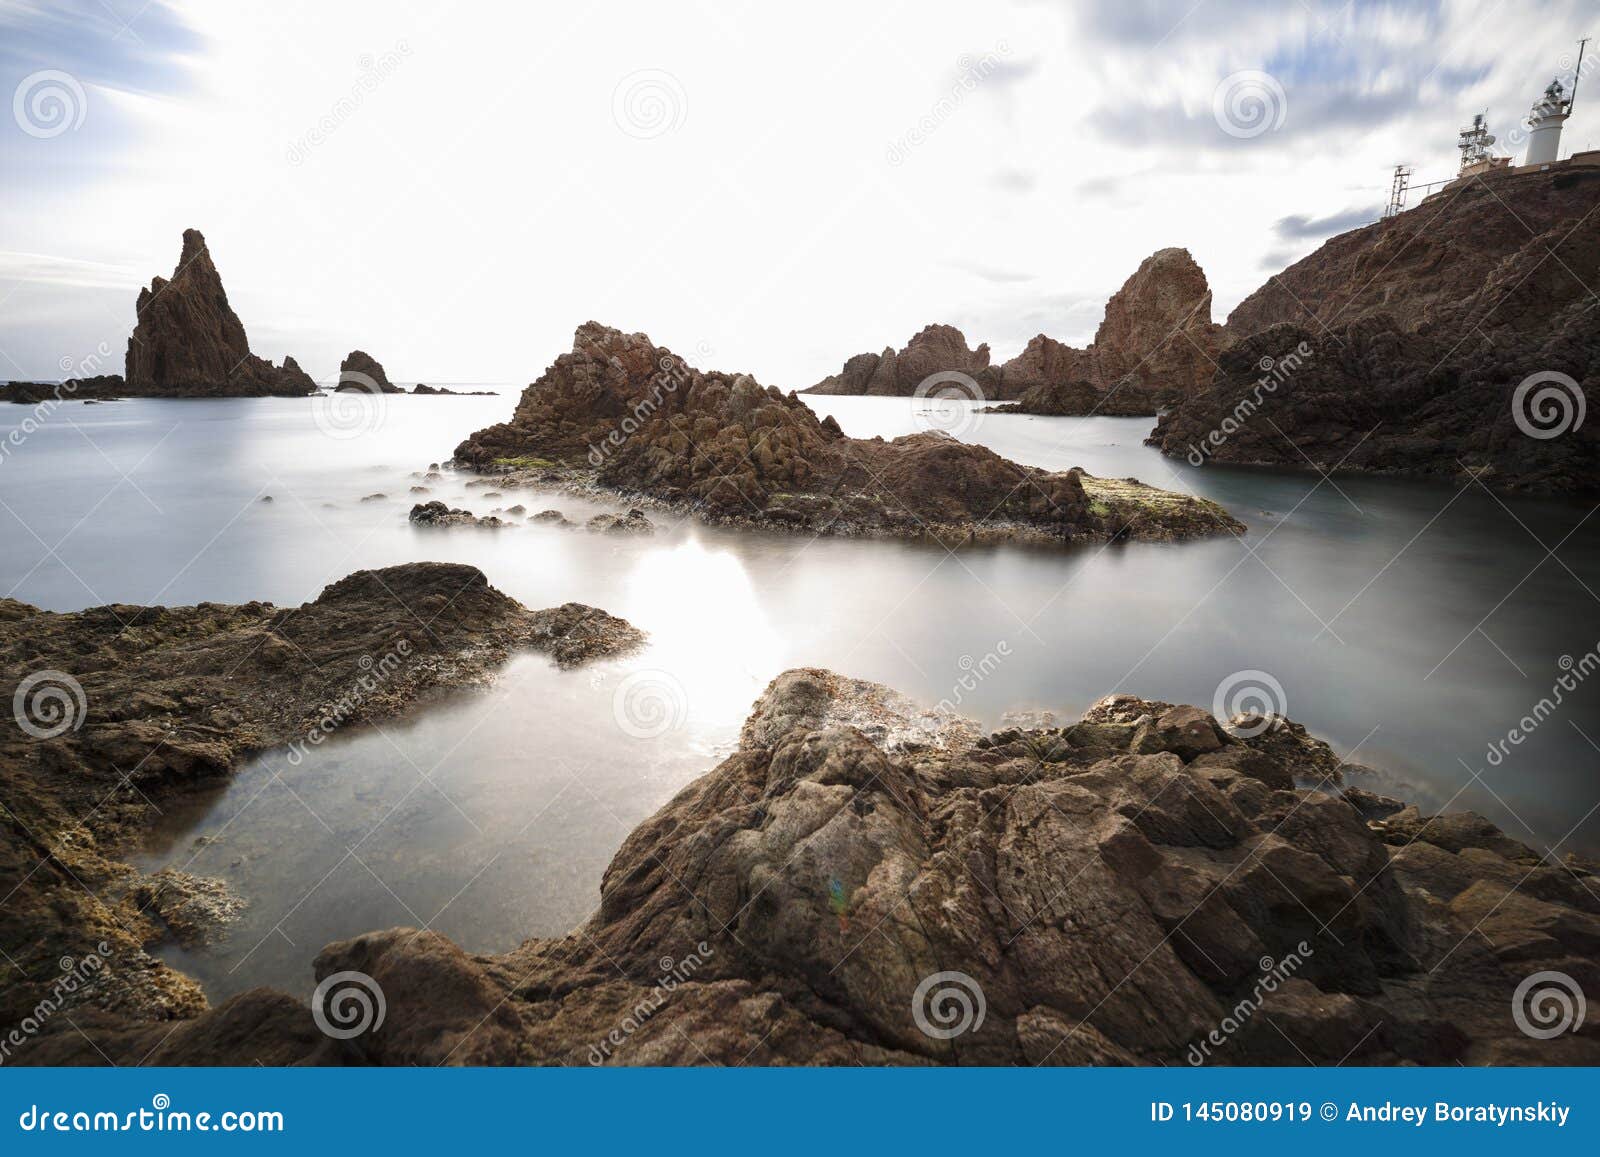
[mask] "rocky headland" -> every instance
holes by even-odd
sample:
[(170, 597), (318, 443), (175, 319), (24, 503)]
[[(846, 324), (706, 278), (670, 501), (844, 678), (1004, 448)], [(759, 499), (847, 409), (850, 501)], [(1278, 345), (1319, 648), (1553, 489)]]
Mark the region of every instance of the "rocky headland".
[(1161, 418), (1149, 442), (1170, 456), (1206, 461), (1429, 475), (1461, 481), (1475, 476), (1491, 486), (1549, 492), (1583, 492), (1600, 488), (1600, 424), (1582, 421), (1588, 402), (1600, 394), (1600, 314), (1593, 286), (1600, 260), (1600, 169), (1579, 167), (1527, 173), (1487, 173), (1446, 188), (1407, 212), (1333, 238), (1248, 297), (1229, 315), (1215, 377)]
[(954, 545), (989, 542), (1061, 543), (1122, 538), (1183, 539), (1244, 529), (1215, 503), (1126, 481), (1098, 479), (1080, 471), (1053, 472), (1017, 465), (982, 447), (934, 431), (888, 440), (847, 438), (832, 419), (819, 419), (799, 397), (762, 386), (747, 375), (696, 370), (640, 333), (628, 335), (590, 321), (577, 330), (573, 348), (524, 391), (511, 421), (478, 431), (456, 448), (455, 461), (465, 467), (499, 475), (496, 484), (584, 488), (695, 512), (712, 521), (805, 532), (921, 539)]
[(185, 230), (179, 263), (170, 279), (157, 277), (140, 293), (136, 305), (137, 323), (128, 341), (122, 392), (129, 395), (218, 397), (278, 395), (301, 396), (316, 393), (316, 383), (289, 357), (280, 367), (251, 353), (245, 330), (230, 304), (202, 233), (194, 229)]
[(518, 648), (542, 650), (564, 667), (638, 646), (644, 636), (622, 620), (580, 603), (531, 612), (490, 586), (480, 570), (459, 564), (413, 563), (353, 573), (301, 607), (284, 608), (262, 603), (161, 608), (113, 605), (60, 615), (9, 599), (0, 600), (0, 665), (21, 679), (12, 718), (0, 732), (0, 877), (8, 897), (0, 909), (0, 937), (12, 959), (0, 996), (0, 1024), (21, 1025), (62, 980), (64, 959), (102, 958), (103, 968), (69, 998), (131, 1023), (157, 1024), (195, 1015), (206, 1006), (197, 984), (147, 951), (166, 938), (203, 944), (210, 925), (237, 904), (212, 881), (170, 872), (144, 878), (120, 860), (153, 825), (161, 803), (228, 774), (253, 752), (294, 743), (317, 745), (336, 729), (384, 719), (451, 689), (482, 684)]
[(1590, 863), (1541, 857), (1472, 813), (1423, 818), (1413, 807), (1370, 819), (1372, 793), (1342, 784), (1364, 773), (1287, 719), (1244, 716), (1220, 723), (1202, 709), (1111, 695), (1071, 725), (982, 735), (939, 712), (920, 711), (887, 689), (810, 668), (781, 674), (755, 704), (736, 751), (630, 834), (603, 877), (599, 910), (581, 929), (497, 956), (469, 954), (435, 932), (394, 928), (326, 946), (314, 964), (318, 979), (363, 972), (384, 996), (382, 1025), (339, 1041), (319, 1032), (306, 1005), (283, 993), (253, 989), (212, 1010), (142, 1011), (87, 998), (18, 1053), (20, 1063), (623, 1064), (1595, 1064), (1600, 1058), (1596, 1026), (1542, 1041), (1522, 1033), (1510, 1012), (1514, 990), (1531, 973), (1558, 968), (1591, 990), (1600, 980), (1600, 897)]

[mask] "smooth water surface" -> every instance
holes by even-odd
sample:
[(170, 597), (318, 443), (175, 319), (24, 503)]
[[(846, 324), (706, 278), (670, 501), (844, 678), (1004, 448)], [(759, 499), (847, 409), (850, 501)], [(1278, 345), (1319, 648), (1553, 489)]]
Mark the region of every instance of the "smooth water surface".
[[(746, 532), (660, 517), (655, 537), (623, 538), (546, 527), (415, 529), (405, 519), (411, 502), (430, 496), (483, 513), (516, 502), (581, 518), (616, 506), (518, 490), (490, 500), (463, 475), (425, 484), (418, 476), (473, 430), (510, 415), (515, 391), (493, 398), (386, 398), (380, 422), (333, 438), (310, 400), (141, 401), (64, 405), (0, 458), (0, 592), (61, 611), (107, 602), (304, 601), (352, 570), (420, 559), (472, 562), (505, 592), (536, 608), (574, 600), (605, 607), (651, 633), (649, 648), (624, 660), (562, 673), (535, 654), (516, 658), (492, 690), (458, 694), (407, 719), (346, 732), (295, 766), (279, 751), (254, 760), (227, 784), (170, 812), (139, 863), (225, 877), (249, 905), (226, 944), (173, 958), (220, 996), (263, 982), (304, 994), (315, 954), (328, 941), (395, 924), (433, 927), (475, 951), (504, 950), (526, 937), (564, 933), (594, 909), (602, 870), (629, 830), (730, 749), (753, 698), (782, 669), (813, 664), (884, 682), (930, 703), (946, 698), (993, 726), (1009, 708), (1051, 709), (1068, 718), (1112, 690), (1211, 706), (1220, 684), (1245, 671), (1244, 682), (1279, 688), (1285, 712), (1382, 775), (1362, 784), (1434, 808), (1476, 808), (1543, 853), (1600, 847), (1600, 688), (1585, 683), (1495, 766), (1485, 755), (1600, 638), (1600, 525), (1591, 503), (1494, 497), (1480, 487), (1191, 467), (1142, 446), (1151, 420), (955, 414), (954, 431), (1025, 463), (1143, 480), (1216, 498), (1250, 526), (1247, 536), (1180, 545), (1128, 544), (1070, 550), (995, 548), (950, 553), (935, 546)], [(897, 437), (931, 421), (902, 399), (811, 398), (853, 435)], [(32, 411), (0, 408), (0, 440)]]

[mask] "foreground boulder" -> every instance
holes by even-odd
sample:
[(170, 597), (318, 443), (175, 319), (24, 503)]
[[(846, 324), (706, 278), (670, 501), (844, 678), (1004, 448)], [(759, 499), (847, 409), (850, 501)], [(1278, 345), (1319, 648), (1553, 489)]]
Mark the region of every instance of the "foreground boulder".
[[(202, 604), (175, 608), (111, 605), (63, 615), (0, 598), (0, 659), (17, 712), (0, 729), (0, 893), (0, 944), (12, 958), (13, 974), (0, 989), (0, 1023), (18, 1025), (48, 999), (151, 1022), (192, 1015), (206, 1006), (197, 985), (146, 951), (164, 939), (203, 944), (239, 904), (213, 881), (171, 872), (142, 877), (117, 857), (139, 845), (167, 801), (230, 772), (253, 752), (286, 744), (317, 746), (338, 729), (393, 716), (443, 689), (486, 684), (515, 648), (539, 649), (564, 666), (636, 647), (644, 636), (622, 620), (580, 603), (532, 612), (490, 586), (481, 570), (460, 564), (416, 563), (350, 574), (302, 606)], [(93, 976), (61, 993), (65, 958), (99, 963)]]
[(168, 396), (302, 396), (316, 392), (315, 382), (289, 357), (281, 368), (251, 353), (244, 327), (232, 309), (202, 234), (196, 229), (185, 230), (179, 263), (170, 279), (155, 277), (148, 288), (140, 291), (136, 307), (137, 323), (130, 336), (126, 356), (124, 391), (129, 394)]
[[(1600, 990), (1600, 897), (1590, 863), (1548, 862), (1480, 821), (1370, 824), (1338, 792), (1347, 768), (1302, 731), (1239, 734), (1200, 709), (1114, 695), (1068, 727), (1005, 731), (979, 739), (942, 713), (907, 708), (893, 691), (805, 668), (779, 676), (756, 704), (737, 750), (629, 835), (604, 875), (598, 912), (569, 937), (530, 941), (504, 956), (469, 955), (436, 933), (402, 928), (328, 945), (314, 962), (319, 981), (358, 972), (386, 999), (383, 1025), (339, 1041), (308, 1030), (310, 1011), (281, 995), (258, 989), (180, 1024), (144, 1024), (84, 1008), (22, 1054), (31, 1063), (219, 1063), (259, 1055), (265, 1063), (476, 1064), (1596, 1064), (1600, 1051), (1595, 1024), (1540, 1040), (1519, 1029), (1512, 1002), (1525, 978), (1549, 970), (1593, 994)], [(874, 741), (864, 730), (899, 715)]]
[(595, 487), (690, 508), (713, 520), (812, 533), (873, 535), (930, 540), (953, 546), (974, 542), (1021, 541), (1052, 543), (1107, 540), (1122, 537), (1174, 539), (1240, 531), (1243, 527), (1213, 503), (1140, 485), (1094, 478), (1080, 471), (1050, 472), (1020, 465), (934, 430), (893, 440), (847, 438), (831, 420), (821, 420), (795, 395), (762, 386), (748, 376), (696, 370), (642, 334), (628, 335), (592, 322), (578, 328), (573, 347), (526, 389), (510, 422), (480, 430), (458, 446), (454, 456), (461, 465), (502, 474), (501, 485), (544, 484)]
[(1600, 330), (1590, 286), (1600, 258), (1600, 168), (1556, 168), (1548, 172), (1486, 173), (1442, 190), (1407, 212), (1333, 238), (1240, 303), (1227, 320), (1225, 353), (1211, 381), (1162, 418), (1149, 441), (1168, 455), (1204, 462), (1280, 465), (1425, 475), (1542, 492), (1584, 492), (1600, 488), (1600, 424), (1583, 416), (1600, 392)]

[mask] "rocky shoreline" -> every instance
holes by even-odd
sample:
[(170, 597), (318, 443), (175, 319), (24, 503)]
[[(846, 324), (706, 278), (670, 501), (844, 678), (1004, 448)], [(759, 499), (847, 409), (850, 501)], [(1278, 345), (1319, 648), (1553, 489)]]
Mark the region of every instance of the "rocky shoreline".
[(0, 992), (0, 1024), (24, 1023), (60, 978), (59, 960), (103, 960), (93, 983), (74, 995), (111, 1015), (156, 1023), (194, 1015), (206, 1006), (196, 983), (152, 957), (147, 949), (166, 939), (199, 943), (238, 905), (211, 881), (171, 871), (144, 878), (117, 858), (137, 845), (158, 814), (158, 803), (227, 775), (252, 753), (284, 745), (317, 746), (335, 730), (392, 717), (448, 690), (486, 684), (514, 649), (539, 649), (563, 667), (636, 648), (645, 636), (622, 620), (580, 603), (531, 612), (493, 588), (476, 568), (457, 564), (415, 563), (351, 574), (303, 606), (201, 604), (173, 608), (114, 605), (58, 615), (10, 599), (0, 600), (0, 665), (25, 677), (16, 702), (17, 724), (0, 732), (0, 874), (10, 894), (0, 909), (0, 937), (26, 982), (14, 974)]
[[(212, 1010), (159, 1022), (88, 999), (73, 1011), (74, 1028), (53, 1022), (14, 1059), (20, 1063), (311, 1064), (1595, 1064), (1600, 1058), (1596, 1027), (1540, 1041), (1518, 1030), (1509, 1007), (1523, 977), (1557, 967), (1588, 987), (1600, 980), (1600, 899), (1591, 862), (1546, 860), (1471, 813), (1424, 818), (1411, 807), (1397, 812), (1348, 781), (1363, 774), (1289, 720), (1243, 716), (1221, 725), (1202, 709), (1114, 695), (1068, 726), (976, 733), (945, 712), (920, 710), (889, 689), (809, 668), (780, 675), (755, 704), (736, 751), (632, 832), (603, 877), (599, 911), (571, 936), (529, 941), (505, 956), (471, 955), (435, 933), (395, 928), (327, 946), (315, 961), (318, 980), (356, 971), (385, 999), (383, 1023), (344, 1040), (320, 1033), (307, 1007), (284, 993), (253, 989)], [(930, 977), (965, 993), (965, 1015), (951, 1027), (950, 1009), (927, 1006)]]
[(638, 505), (649, 502), (715, 523), (791, 532), (932, 541), (948, 547), (1005, 542), (1055, 544), (1133, 539), (1170, 541), (1243, 531), (1245, 527), (1215, 503), (1126, 480), (1100, 480), (1079, 470), (1052, 472), (1012, 463), (989, 450), (934, 431), (886, 440), (847, 438), (832, 419), (819, 419), (803, 401), (741, 375), (701, 372), (641, 334), (628, 335), (592, 322), (578, 328), (573, 348), (524, 391), (512, 421), (478, 431), (455, 449), (457, 465), (495, 476), (499, 486), (542, 486), (608, 495)]

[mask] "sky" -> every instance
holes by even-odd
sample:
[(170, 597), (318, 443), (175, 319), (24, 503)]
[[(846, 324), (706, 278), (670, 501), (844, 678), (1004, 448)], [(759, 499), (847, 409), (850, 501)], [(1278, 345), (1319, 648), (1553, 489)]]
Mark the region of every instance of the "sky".
[[(508, 5), (502, 2), (209, 4), (136, 0), (0, 0), (0, 86), (13, 97), (0, 134), (0, 378), (57, 378), (86, 369), (119, 373), (140, 285), (173, 272), (185, 227), (202, 230), (256, 354), (294, 357), (323, 382), (354, 347), (373, 353), (396, 381), (527, 383), (570, 346), (574, 327), (589, 319), (648, 335), (702, 367), (745, 372), (785, 389), (810, 386), (855, 353), (901, 345), (924, 324), (953, 323), (1003, 361), (1039, 332), (1080, 345), (1090, 341), (1107, 297), (1157, 248), (1186, 246), (1209, 275), (1217, 320), (1275, 271), (1381, 212), (1394, 164), (1412, 164), (1417, 185), (1455, 174), (1457, 130), (1481, 110), (1503, 141), (1552, 77), (1573, 72), (1577, 38), (1600, 29), (1593, 0), (1451, 0), (1441, 3), (1227, 0), (759, 5), (709, 2)], [(1562, 151), (1600, 145), (1600, 58), (1569, 122)]]

